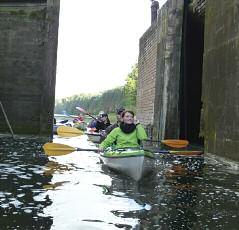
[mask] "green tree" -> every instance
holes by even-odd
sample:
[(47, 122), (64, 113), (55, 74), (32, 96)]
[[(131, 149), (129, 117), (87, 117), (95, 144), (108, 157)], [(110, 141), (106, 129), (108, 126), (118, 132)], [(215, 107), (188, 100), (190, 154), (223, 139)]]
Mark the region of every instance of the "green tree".
[(76, 114), (79, 112), (75, 109), (76, 105), (81, 107), (93, 114), (97, 114), (102, 110), (108, 113), (114, 113), (116, 108), (120, 106), (123, 106), (128, 109), (135, 111), (136, 105), (137, 84), (138, 74), (138, 67), (136, 63), (132, 68), (126, 79), (126, 84), (122, 87), (118, 87), (105, 91), (102, 93), (94, 95), (90, 94), (84, 94), (76, 95), (58, 100), (56, 100), (55, 109), (55, 113), (63, 113), (63, 111), (72, 114)]
[(106, 91), (100, 94), (94, 95), (87, 94), (75, 95), (71, 97), (64, 98), (56, 101), (55, 109), (55, 113), (63, 113), (63, 111), (65, 111), (71, 114), (75, 114), (79, 112), (74, 107), (79, 106), (83, 108), (93, 114), (96, 114), (103, 110), (104, 111), (108, 113), (113, 112), (115, 112), (115, 108), (122, 104), (122, 101), (124, 101), (124, 94), (123, 87), (117, 87), (117, 88), (109, 90)]
[(138, 66), (136, 63), (132, 68), (131, 72), (128, 75), (126, 79), (126, 83), (124, 87), (124, 98), (125, 102), (124, 103), (127, 108), (133, 110), (135, 110), (136, 106), (137, 87), (138, 73)]

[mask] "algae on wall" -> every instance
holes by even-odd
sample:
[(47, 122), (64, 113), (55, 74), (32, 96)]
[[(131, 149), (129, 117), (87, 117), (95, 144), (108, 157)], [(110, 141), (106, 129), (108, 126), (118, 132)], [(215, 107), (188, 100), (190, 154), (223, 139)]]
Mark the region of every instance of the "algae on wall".
[[(9, 120), (15, 133), (36, 134), (42, 134), (51, 135), (54, 105), (54, 91), (55, 85), (52, 83), (50, 88), (45, 87), (50, 83), (55, 82), (55, 71), (56, 65), (49, 66), (47, 59), (56, 59), (56, 45), (48, 47), (50, 42), (57, 43), (57, 35), (59, 11), (59, 4), (48, 6), (52, 1), (30, 1), (21, 1), (21, 3), (0, 3), (0, 27), (1, 31), (0, 36), (1, 41), (0, 46), (0, 98), (8, 115)], [(4, 120), (0, 112), (0, 131), (3, 132), (7, 131)], [(51, 41), (49, 40), (51, 31), (48, 30), (51, 26), (55, 27), (55, 38)], [(54, 12), (50, 19), (56, 20), (49, 20), (48, 16), (53, 10)], [(41, 117), (45, 110), (47, 110), (43, 120)], [(43, 98), (46, 102), (43, 107)], [(51, 68), (51, 73), (46, 72)]]
[(205, 151), (234, 160), (239, 160), (239, 102), (238, 98), (239, 86), (239, 28), (238, 26), (239, 14), (236, 1), (230, 0), (226, 1), (220, 0), (215, 1), (211, 0), (207, 0), (206, 8), (205, 29), (205, 37), (203, 71), (203, 93), (202, 97), (203, 105), (203, 116), (205, 143)]

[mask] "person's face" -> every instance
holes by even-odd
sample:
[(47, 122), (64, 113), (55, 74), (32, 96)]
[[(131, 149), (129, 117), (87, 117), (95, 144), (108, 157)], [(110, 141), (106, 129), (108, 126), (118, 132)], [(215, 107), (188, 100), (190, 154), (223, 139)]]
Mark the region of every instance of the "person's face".
[(122, 112), (118, 114), (116, 114), (117, 121), (122, 122), (123, 118), (122, 120)]
[(99, 119), (101, 119), (101, 121), (106, 122), (107, 120), (107, 116), (103, 116)]
[(123, 118), (123, 122), (127, 124), (132, 124), (134, 122), (134, 118), (132, 114), (127, 112), (126, 112)]

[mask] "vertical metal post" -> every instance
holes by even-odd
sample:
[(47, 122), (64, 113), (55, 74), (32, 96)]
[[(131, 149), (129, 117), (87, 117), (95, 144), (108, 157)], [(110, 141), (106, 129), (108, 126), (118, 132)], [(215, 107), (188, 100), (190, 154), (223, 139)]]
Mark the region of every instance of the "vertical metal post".
[(0, 102), (0, 106), (2, 110), (4, 116), (7, 124), (12, 135), (13, 140), (14, 138), (14, 134), (8, 119), (3, 106), (1, 100)]

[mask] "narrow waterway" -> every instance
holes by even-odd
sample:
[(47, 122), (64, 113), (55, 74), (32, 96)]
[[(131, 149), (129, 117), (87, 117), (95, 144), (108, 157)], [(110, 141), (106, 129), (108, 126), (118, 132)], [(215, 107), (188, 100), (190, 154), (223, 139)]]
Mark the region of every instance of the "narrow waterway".
[[(239, 183), (238, 170), (232, 168), (206, 156), (193, 158), (185, 157), (177, 158), (157, 156), (154, 172), (137, 183), (131, 179), (111, 171), (102, 165), (97, 153), (91, 152), (76, 152), (63, 156), (47, 158), (42, 149), (43, 141), (33, 138), (18, 138), (14, 140), (1, 136), (0, 141), (0, 229), (53, 229), (57, 230), (78, 229), (165, 229), (238, 229), (239, 217)], [(91, 148), (96, 146), (87, 140), (86, 135), (75, 138), (55, 138), (54, 142), (67, 144), (74, 147)]]

